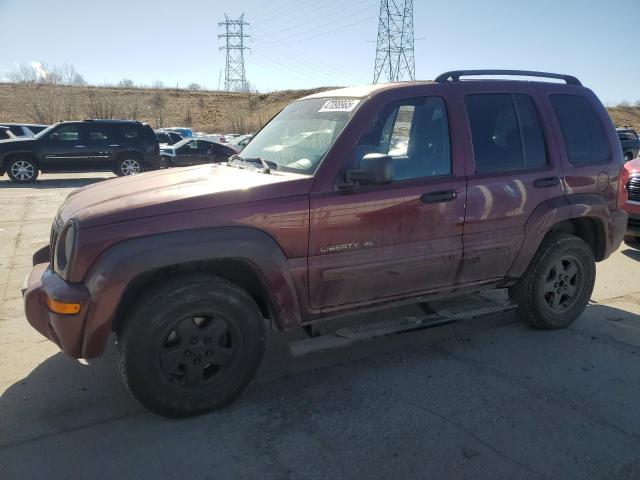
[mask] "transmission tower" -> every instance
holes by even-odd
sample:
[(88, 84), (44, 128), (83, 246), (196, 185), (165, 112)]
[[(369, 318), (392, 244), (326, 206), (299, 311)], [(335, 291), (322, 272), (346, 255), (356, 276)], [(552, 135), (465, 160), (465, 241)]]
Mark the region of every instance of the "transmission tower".
[(381, 0), (380, 9), (373, 83), (378, 83), (381, 78), (389, 82), (395, 82), (405, 80), (415, 80), (414, 39), (413, 14), (413, 0)]
[(244, 27), (249, 24), (244, 21), (244, 13), (237, 19), (231, 19), (225, 13), (225, 21), (218, 24), (225, 27), (225, 33), (218, 35), (218, 38), (223, 38), (225, 44), (219, 50), (226, 50), (226, 56), (225, 79), (224, 87), (226, 91), (243, 91), (247, 90), (247, 83), (245, 74), (244, 55), (244, 51), (250, 49), (244, 46), (244, 39), (250, 37), (244, 33)]

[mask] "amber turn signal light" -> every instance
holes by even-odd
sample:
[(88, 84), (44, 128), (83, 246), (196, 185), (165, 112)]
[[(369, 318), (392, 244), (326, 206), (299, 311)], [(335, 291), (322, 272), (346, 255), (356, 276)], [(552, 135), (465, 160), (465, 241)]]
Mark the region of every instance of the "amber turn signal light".
[(46, 296), (46, 305), (52, 312), (60, 314), (76, 314), (80, 312), (80, 304), (76, 303), (70, 303), (58, 301), (50, 298)]

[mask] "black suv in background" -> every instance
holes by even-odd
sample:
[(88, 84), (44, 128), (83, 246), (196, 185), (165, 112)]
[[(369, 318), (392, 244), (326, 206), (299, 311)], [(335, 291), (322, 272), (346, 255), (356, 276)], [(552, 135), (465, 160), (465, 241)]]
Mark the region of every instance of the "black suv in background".
[(622, 147), (624, 154), (625, 161), (629, 161), (637, 157), (640, 151), (640, 140), (636, 131), (630, 128), (618, 128), (617, 131)]
[(155, 134), (149, 125), (136, 121), (112, 120), (87, 120), (63, 122), (54, 124), (33, 137), (0, 141), (0, 175), (7, 173), (11, 180), (22, 183), (34, 181), (40, 173), (113, 171), (118, 176), (129, 175), (160, 168), (159, 144)]

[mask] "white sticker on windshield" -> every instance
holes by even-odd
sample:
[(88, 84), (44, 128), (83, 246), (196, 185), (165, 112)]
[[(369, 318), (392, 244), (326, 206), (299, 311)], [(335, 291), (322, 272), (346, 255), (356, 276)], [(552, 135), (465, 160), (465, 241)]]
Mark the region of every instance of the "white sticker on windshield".
[(332, 99), (334, 100), (329, 100), (322, 105), (318, 112), (350, 112), (356, 107), (360, 100), (356, 99)]

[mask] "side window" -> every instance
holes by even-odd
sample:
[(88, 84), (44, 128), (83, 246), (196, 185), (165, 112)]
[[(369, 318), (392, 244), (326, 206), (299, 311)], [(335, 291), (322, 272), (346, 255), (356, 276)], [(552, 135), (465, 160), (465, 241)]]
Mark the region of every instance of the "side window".
[(9, 126), (9, 129), (14, 135), (19, 136), (23, 136), (24, 134), (23, 130), (21, 126)]
[(114, 130), (108, 126), (102, 125), (89, 125), (87, 128), (88, 140), (91, 144), (95, 144), (104, 145), (109, 144), (115, 141), (114, 136), (115, 138)]
[(448, 120), (445, 102), (441, 97), (427, 97), (429, 98), (416, 99), (391, 106), (383, 111), (376, 121), (371, 130), (363, 135), (356, 150), (356, 155), (360, 157), (367, 153), (387, 153), (393, 158), (395, 180), (402, 180), (447, 175), (451, 174), (451, 156)]
[(475, 94), (465, 97), (472, 137), (476, 173), (505, 172), (542, 166), (547, 163), (547, 154), (541, 124), (533, 102), (530, 96), (523, 94)]
[(553, 109), (558, 120), (563, 137), (568, 158), (570, 163), (578, 165), (585, 164), (597, 164), (606, 163), (610, 160), (611, 154), (606, 133), (596, 112), (587, 98), (578, 95), (562, 94), (551, 94), (549, 98)]
[(541, 123), (533, 101), (529, 95), (521, 94), (514, 94), (513, 96), (516, 106), (522, 137), (524, 156), (524, 164), (525, 168), (532, 168), (542, 166), (548, 162), (547, 155), (547, 151)]
[(49, 138), (56, 138), (61, 141), (78, 141), (80, 138), (80, 126), (77, 124), (66, 124), (68, 125), (63, 125), (58, 128), (50, 134), (49, 133)]

